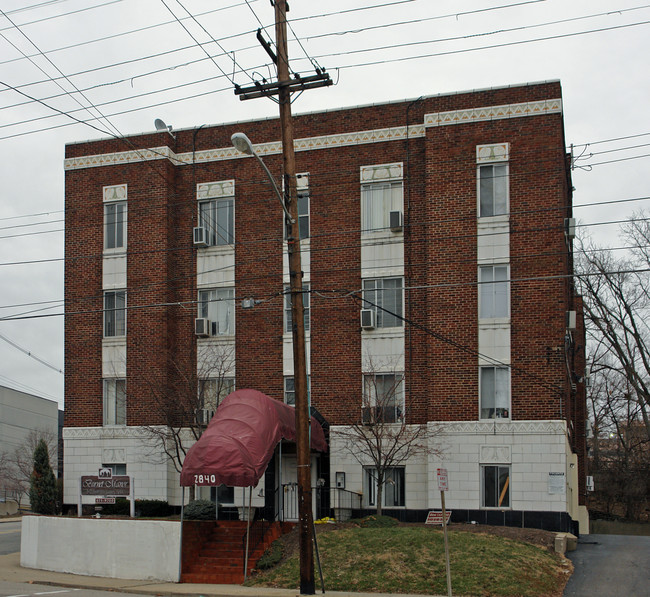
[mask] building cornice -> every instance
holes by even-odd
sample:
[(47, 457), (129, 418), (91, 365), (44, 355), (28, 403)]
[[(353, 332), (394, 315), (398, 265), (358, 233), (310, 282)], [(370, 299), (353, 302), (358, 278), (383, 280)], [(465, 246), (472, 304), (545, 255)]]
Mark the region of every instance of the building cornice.
[[(490, 106), (426, 114), (423, 124), (407, 126), (393, 127), (305, 138), (295, 140), (295, 150), (299, 152), (405, 140), (407, 138), (420, 138), (425, 136), (427, 128), (542, 115), (562, 112), (562, 99), (555, 99), (496, 106)], [(64, 162), (65, 171), (97, 167), (119, 165), (166, 159), (178, 166), (246, 158), (232, 146), (194, 152), (174, 153), (168, 146), (154, 148), (67, 158)], [(255, 150), (260, 156), (277, 155), (282, 153), (281, 140), (255, 145)]]

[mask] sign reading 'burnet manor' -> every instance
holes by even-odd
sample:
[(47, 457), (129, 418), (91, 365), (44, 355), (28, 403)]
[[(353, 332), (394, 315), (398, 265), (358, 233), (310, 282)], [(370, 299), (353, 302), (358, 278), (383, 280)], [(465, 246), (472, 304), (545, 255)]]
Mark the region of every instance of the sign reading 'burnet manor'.
[(102, 478), (98, 476), (81, 476), (81, 495), (87, 495), (114, 496), (130, 496), (130, 477), (123, 475), (106, 478)]

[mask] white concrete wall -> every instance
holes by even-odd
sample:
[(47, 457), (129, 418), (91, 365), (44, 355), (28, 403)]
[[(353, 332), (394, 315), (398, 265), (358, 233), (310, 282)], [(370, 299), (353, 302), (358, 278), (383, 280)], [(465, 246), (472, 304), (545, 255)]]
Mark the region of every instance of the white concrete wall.
[(20, 563), (23, 567), (102, 577), (178, 582), (181, 533), (180, 522), (165, 521), (86, 519), (34, 516), (25, 516), (22, 520)]
[[(481, 464), (503, 464), (511, 466), (511, 503), (510, 510), (570, 512), (570, 452), (566, 438), (565, 423), (558, 421), (482, 421), (469, 422), (429, 423), (431, 450), (428, 456), (420, 454), (406, 463), (406, 507), (410, 509), (440, 508), (440, 496), (437, 486), (436, 469), (442, 466), (448, 469), (449, 489), (446, 495), (446, 506), (450, 509), (481, 509)], [(346, 472), (346, 490), (363, 493), (363, 467), (344, 445), (340, 426), (332, 426), (330, 430), (331, 446), (331, 473), (333, 479), (336, 471)], [(549, 493), (549, 474), (551, 473), (564, 473), (567, 485), (564, 493)]]
[[(167, 458), (142, 429), (137, 427), (95, 427), (91, 428), (64, 428), (64, 504), (78, 504), (79, 482), (82, 475), (97, 475), (100, 467), (104, 464), (126, 464), (126, 474), (132, 477), (136, 499), (155, 499), (168, 500), (168, 478), (173, 468), (168, 466)], [(94, 503), (94, 496), (84, 496), (84, 503)]]
[(429, 465), (430, 498), (429, 507), (440, 507), (440, 500), (437, 488), (436, 469), (441, 466), (447, 467), (449, 479), (449, 490), (446, 496), (446, 504), (448, 508), (481, 509), (481, 465), (502, 464), (511, 466), (510, 488), (511, 504), (509, 509), (518, 510), (563, 512), (568, 510), (566, 490), (564, 494), (549, 493), (548, 479), (550, 472), (566, 473), (567, 465), (566, 442), (566, 430), (563, 421), (482, 421), (440, 424), (439, 442), (444, 451), (441, 456), (432, 458)]
[[(360, 494), (364, 494), (363, 466), (372, 466), (373, 464), (370, 459), (364, 460), (362, 465), (357, 458), (347, 446), (348, 441), (342, 433), (345, 427), (341, 426), (331, 426), (330, 431), (330, 467), (332, 483), (334, 482), (336, 472), (346, 472), (346, 490)], [(405, 468), (405, 509), (423, 509), (428, 507), (428, 473), (427, 456), (423, 453), (418, 453), (407, 462), (395, 464)]]

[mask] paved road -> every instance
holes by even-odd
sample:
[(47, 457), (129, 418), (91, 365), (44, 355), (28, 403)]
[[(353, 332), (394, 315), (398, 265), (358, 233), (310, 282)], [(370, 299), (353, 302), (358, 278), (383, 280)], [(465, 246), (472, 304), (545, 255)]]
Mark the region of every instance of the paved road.
[(632, 597), (650, 597), (650, 536), (598, 535), (582, 535), (576, 551), (567, 554), (573, 563), (575, 570), (566, 587), (563, 597), (609, 597), (613, 596)]
[(142, 597), (142, 595), (137, 596), (131, 593), (125, 593), (118, 591), (113, 592), (101, 591), (90, 589), (66, 588), (62, 588), (44, 585), (17, 583), (0, 581), (0, 597), (114, 597), (117, 595), (121, 595), (137, 597)]
[(21, 522), (3, 522), (0, 526), (0, 555), (4, 555), (19, 552), (20, 550), (20, 544)]

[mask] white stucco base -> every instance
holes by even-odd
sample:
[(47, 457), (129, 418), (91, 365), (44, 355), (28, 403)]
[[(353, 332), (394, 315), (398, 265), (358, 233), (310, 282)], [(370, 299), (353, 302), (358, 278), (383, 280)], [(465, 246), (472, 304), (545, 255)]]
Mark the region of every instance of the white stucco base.
[[(474, 510), (482, 509), (481, 494), (481, 465), (510, 465), (510, 504), (508, 509), (525, 511), (566, 512), (576, 521), (580, 518), (577, 502), (577, 460), (571, 452), (567, 439), (566, 426), (563, 421), (503, 421), (451, 422), (432, 422), (428, 423), (430, 448), (428, 454), (419, 454), (400, 465), (405, 467), (406, 509), (429, 509), (440, 508), (440, 493), (437, 486), (437, 468), (444, 467), (448, 470), (449, 487), (446, 497), (446, 508)], [(342, 435), (344, 428), (333, 425), (330, 429), (332, 476), (337, 471), (346, 472), (346, 490), (364, 493), (362, 467), (350, 450), (345, 450)], [(552, 483), (550, 479), (563, 481), (562, 488)]]
[(84, 519), (38, 516), (23, 516), (22, 524), (20, 562), (23, 567), (101, 577), (178, 582), (181, 533), (180, 522), (166, 521)]

